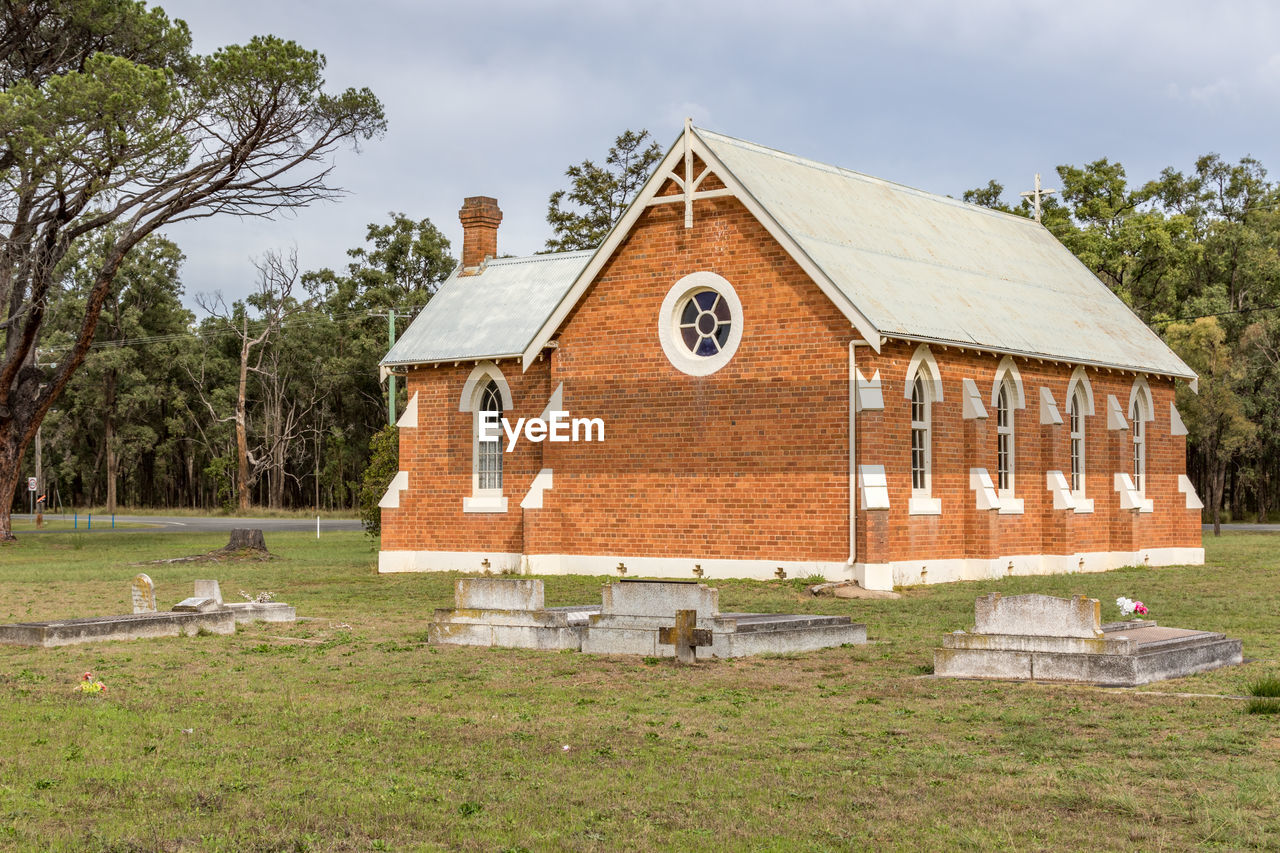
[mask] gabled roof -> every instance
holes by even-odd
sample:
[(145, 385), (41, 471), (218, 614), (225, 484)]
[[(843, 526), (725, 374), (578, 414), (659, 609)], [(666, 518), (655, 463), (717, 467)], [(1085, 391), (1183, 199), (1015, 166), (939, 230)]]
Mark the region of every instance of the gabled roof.
[(460, 276), (457, 267), (382, 360), (388, 366), (471, 359), (519, 356), (529, 344), (535, 333), (569, 289), (593, 253), (589, 250), (518, 258), (491, 259), (478, 275)]
[(972, 205), (783, 153), (708, 131), (695, 131), (725, 167), (884, 336), (952, 342), (992, 350), (1147, 371), (1190, 378), (1195, 375), (1137, 316), (1043, 226), (1029, 219)]
[[(1002, 213), (780, 152), (706, 130), (687, 127), (628, 210), (522, 353), (526, 367), (551, 337), (646, 208), (655, 204), (723, 195), (736, 195), (877, 350), (882, 337), (941, 342), (979, 349), (1188, 378), (1196, 376), (1135, 314), (1041, 225), (1023, 217)], [(689, 165), (694, 155), (725, 184), (725, 190), (699, 191), (704, 175), (694, 176)], [(670, 180), (682, 190), (676, 198), (656, 194)]]
[[(1139, 318), (1041, 225), (1025, 218), (994, 211), (784, 153), (689, 125), (598, 250), (490, 261), (478, 276), (451, 276), (383, 360), (385, 366), (522, 355), (525, 369), (536, 359), (646, 209), (652, 205), (683, 202), (689, 224), (696, 199), (733, 195), (744, 204), (875, 350), (883, 337), (937, 342), (990, 351), (1194, 379), (1196, 375)], [(698, 189), (708, 173), (720, 178), (724, 189)], [(669, 181), (681, 189), (678, 196), (656, 196)], [(699, 176), (692, 172), (695, 157), (706, 166)]]

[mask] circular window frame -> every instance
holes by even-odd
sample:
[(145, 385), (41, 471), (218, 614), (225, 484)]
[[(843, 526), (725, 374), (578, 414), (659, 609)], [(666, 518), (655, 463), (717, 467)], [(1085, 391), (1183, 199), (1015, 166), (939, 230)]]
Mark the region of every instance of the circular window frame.
[[(664, 353), (672, 366), (683, 373), (693, 376), (707, 376), (719, 371), (733, 358), (741, 341), (744, 317), (741, 302), (732, 285), (724, 277), (709, 271), (698, 271), (683, 277), (674, 284), (664, 299), (658, 316), (658, 336)], [(688, 298), (702, 289), (714, 291), (727, 303), (730, 311), (729, 337), (716, 355), (699, 356), (689, 351), (681, 336), (679, 326), (679, 312)]]

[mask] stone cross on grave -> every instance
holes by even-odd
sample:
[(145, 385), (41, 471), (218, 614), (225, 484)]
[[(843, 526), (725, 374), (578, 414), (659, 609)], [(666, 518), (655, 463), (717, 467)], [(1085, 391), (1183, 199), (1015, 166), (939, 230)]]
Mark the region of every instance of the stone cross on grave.
[(694, 663), (696, 654), (695, 647), (712, 645), (712, 630), (696, 628), (697, 609), (682, 609), (676, 611), (675, 623), (674, 627), (660, 627), (658, 631), (658, 643), (662, 645), (674, 645), (676, 658), (682, 663)]

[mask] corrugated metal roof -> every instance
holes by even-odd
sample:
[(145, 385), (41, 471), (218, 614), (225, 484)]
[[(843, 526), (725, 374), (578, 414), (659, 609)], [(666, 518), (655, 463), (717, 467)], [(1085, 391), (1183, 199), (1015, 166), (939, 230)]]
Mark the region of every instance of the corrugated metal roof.
[(699, 128), (696, 133), (752, 196), (885, 336), (930, 339), (1001, 351), (1041, 355), (1079, 363), (1092, 363), (1191, 378), (1195, 375), (1138, 317), (1044, 227), (1023, 217), (1002, 213), (794, 156)]
[(567, 292), (592, 255), (592, 250), (516, 258), (491, 259), (479, 275), (459, 276), (456, 271), (440, 288), (382, 360), (386, 366), (454, 360), (503, 357), (520, 354), (560, 300)]

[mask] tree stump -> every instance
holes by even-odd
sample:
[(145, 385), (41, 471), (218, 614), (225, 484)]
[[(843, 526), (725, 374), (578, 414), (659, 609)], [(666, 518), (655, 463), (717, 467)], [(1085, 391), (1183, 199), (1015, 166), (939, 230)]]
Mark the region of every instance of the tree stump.
[(253, 550), (267, 552), (262, 529), (253, 529), (237, 528), (232, 529), (229, 544), (222, 550), (229, 551)]

